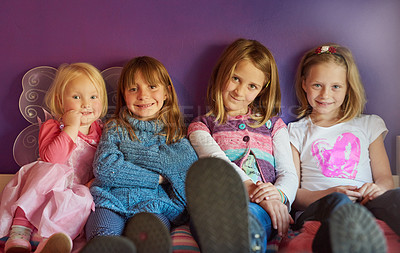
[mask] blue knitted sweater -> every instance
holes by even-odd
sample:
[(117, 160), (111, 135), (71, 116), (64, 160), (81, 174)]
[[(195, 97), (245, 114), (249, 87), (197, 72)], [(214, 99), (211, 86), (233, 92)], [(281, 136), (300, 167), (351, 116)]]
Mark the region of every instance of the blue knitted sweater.
[[(185, 180), (187, 171), (193, 162), (198, 159), (196, 154), (189, 141), (185, 138), (175, 143), (167, 145), (165, 136), (159, 135), (163, 130), (162, 123), (154, 121), (140, 121), (128, 115), (128, 121), (132, 126), (139, 140), (131, 140), (127, 130), (121, 126), (117, 127), (115, 122), (111, 122), (102, 136), (98, 146), (93, 165), (95, 178), (90, 190), (93, 196), (96, 207), (106, 208), (128, 218), (137, 213), (144, 212), (163, 214), (174, 224), (179, 224), (186, 221), (187, 217), (186, 213)], [(159, 185), (159, 175), (163, 176), (169, 183)]]

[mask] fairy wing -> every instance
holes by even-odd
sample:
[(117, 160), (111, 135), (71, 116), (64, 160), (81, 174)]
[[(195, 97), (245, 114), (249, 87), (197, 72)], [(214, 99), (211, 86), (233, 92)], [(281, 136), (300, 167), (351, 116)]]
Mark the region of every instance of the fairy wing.
[(20, 132), (14, 143), (13, 152), (14, 159), (19, 166), (22, 166), (35, 160), (39, 157), (38, 144), (39, 123), (46, 121), (49, 117), (48, 109), (44, 101), (45, 94), (51, 85), (56, 75), (57, 69), (47, 66), (41, 66), (28, 70), (22, 79), (22, 86), (23, 90), (19, 100), (19, 105), (20, 111), (23, 116), (31, 125), (30, 125)]
[(117, 103), (117, 96), (118, 82), (122, 69), (122, 67), (112, 67), (102, 71), (101, 73), (105, 81), (108, 97), (108, 109), (107, 116), (105, 117), (110, 117), (115, 111)]

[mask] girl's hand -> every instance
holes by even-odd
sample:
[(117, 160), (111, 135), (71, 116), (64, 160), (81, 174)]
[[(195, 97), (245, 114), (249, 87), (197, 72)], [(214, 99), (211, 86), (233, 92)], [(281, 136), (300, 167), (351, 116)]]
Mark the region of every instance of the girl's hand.
[(357, 187), (355, 186), (343, 185), (345, 186), (338, 186), (327, 189), (331, 192), (337, 192), (345, 194), (354, 202), (358, 200), (358, 199), (362, 197), (362, 194), (359, 192)]
[(249, 193), (250, 201), (255, 203), (259, 203), (264, 200), (277, 200), (282, 201), (281, 195), (277, 189), (273, 184), (269, 183), (264, 183), (260, 181), (258, 181), (253, 188)]
[(64, 127), (62, 131), (63, 131), (69, 135), (74, 142), (75, 142), (78, 135), (79, 130), (81, 125), (81, 121), (82, 113), (75, 110), (70, 110), (66, 112), (65, 112), (63, 116), (62, 115), (62, 120), (64, 124)]
[(167, 180), (163, 177), (160, 175), (159, 176), (159, 184), (163, 184), (167, 182)]
[(358, 191), (361, 195), (361, 200), (360, 204), (363, 205), (364, 205), (369, 201), (374, 199), (379, 196), (385, 192), (382, 188), (377, 185), (373, 183), (365, 183), (363, 186), (358, 189)]
[(263, 200), (260, 204), (260, 206), (264, 208), (264, 209), (270, 216), (272, 223), (273, 228), (277, 230), (280, 237), (281, 236), (282, 236), (288, 232), (289, 224), (293, 224), (294, 222), (290, 215), (286, 206), (281, 201), (277, 200)]
[(64, 124), (65, 127), (68, 127), (67, 126), (79, 128), (81, 124), (82, 113), (78, 111), (74, 110), (70, 110), (66, 112), (65, 112), (63, 116), (62, 115), (62, 120)]

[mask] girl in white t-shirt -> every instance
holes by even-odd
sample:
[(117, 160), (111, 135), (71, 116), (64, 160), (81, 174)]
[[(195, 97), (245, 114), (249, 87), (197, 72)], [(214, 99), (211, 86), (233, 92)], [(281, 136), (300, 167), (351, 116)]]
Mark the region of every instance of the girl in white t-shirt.
[(293, 206), (296, 210), (303, 211), (296, 219), (295, 227), (300, 228), (305, 221), (314, 220), (321, 221), (321, 226), (317, 233), (313, 243), (313, 251), (347, 252), (351, 249), (362, 252), (380, 252), (386, 249), (385, 240), (375, 221), (373, 216), (386, 222), (400, 236), (400, 188), (394, 189), (390, 166), (384, 144), (384, 139), (388, 131), (383, 120), (379, 116), (362, 114), (366, 99), (358, 70), (351, 53), (347, 48), (334, 44), (328, 44), (310, 50), (302, 57), (296, 76), (296, 93), (300, 103), (299, 114), (300, 120), (289, 124), (289, 133), (295, 165), (300, 179), (300, 186)]

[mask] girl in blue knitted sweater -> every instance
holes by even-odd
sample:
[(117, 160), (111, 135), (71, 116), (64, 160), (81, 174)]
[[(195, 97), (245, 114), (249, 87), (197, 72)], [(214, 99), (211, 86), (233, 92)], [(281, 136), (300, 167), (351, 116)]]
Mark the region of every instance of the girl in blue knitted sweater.
[[(86, 235), (88, 240), (98, 237), (95, 241), (122, 246), (124, 242), (120, 235), (124, 235), (133, 241), (137, 252), (169, 252), (171, 247), (169, 230), (170, 226), (177, 226), (188, 221), (185, 192), (185, 179), (187, 170), (197, 159), (197, 155), (189, 142), (185, 137), (185, 128), (182, 115), (179, 109), (177, 96), (174, 87), (166, 69), (159, 61), (150, 57), (144, 56), (133, 59), (124, 66), (119, 81), (117, 95), (117, 104), (115, 114), (107, 123), (104, 131), (93, 163), (95, 179), (90, 189), (95, 203), (95, 211), (90, 215), (86, 227)], [(93, 243), (101, 252), (99, 244)], [(111, 240), (119, 240), (117, 244)], [(91, 247), (90, 241), (86, 249)]]

